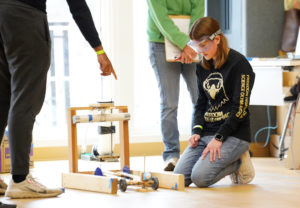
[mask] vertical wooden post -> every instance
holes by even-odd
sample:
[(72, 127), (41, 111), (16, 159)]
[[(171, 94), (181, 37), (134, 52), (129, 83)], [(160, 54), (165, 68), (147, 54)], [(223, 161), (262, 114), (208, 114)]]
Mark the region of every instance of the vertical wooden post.
[[(120, 142), (120, 163), (121, 169), (125, 166), (126, 166), (130, 167), (129, 150), (129, 135), (128, 120), (124, 120), (119, 122)], [(128, 112), (128, 108), (127, 107), (125, 108), (119, 109), (120, 112), (126, 113)]]
[[(74, 125), (72, 118), (76, 115), (76, 111), (79, 110), (91, 110), (94, 108), (90, 107), (70, 107), (67, 111), (68, 136), (69, 154), (68, 152), (69, 166), (69, 171), (72, 173), (78, 173), (78, 154), (77, 133), (77, 126), (76, 122)], [(125, 165), (129, 167), (130, 166), (129, 153), (129, 139), (128, 120), (124, 120), (119, 122), (120, 140), (120, 162), (121, 170)], [(128, 110), (127, 106), (115, 106), (115, 109), (119, 109), (119, 111), (124, 113), (128, 113)]]
[(68, 108), (67, 113), (68, 134), (68, 147), (69, 145), (68, 151), (69, 167), (69, 171), (72, 173), (77, 173), (78, 171), (78, 156), (77, 137), (77, 128), (76, 124), (73, 123), (72, 119), (75, 114), (76, 116), (76, 109), (70, 108)]

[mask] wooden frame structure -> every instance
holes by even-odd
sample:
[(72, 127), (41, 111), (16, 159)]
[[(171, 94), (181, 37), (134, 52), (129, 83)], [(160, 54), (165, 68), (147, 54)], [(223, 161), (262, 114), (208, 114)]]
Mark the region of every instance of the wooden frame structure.
[[(67, 113), (68, 134), (69, 154), (68, 152), (69, 164), (69, 171), (72, 173), (78, 173), (78, 154), (77, 133), (77, 123), (73, 123), (73, 116), (77, 116), (77, 111), (103, 109), (107, 110), (118, 109), (120, 113), (125, 113), (129, 112), (127, 106), (120, 106), (106, 105), (102, 105), (104, 106), (99, 108), (95, 107), (72, 107), (68, 108)], [(129, 154), (129, 139), (128, 120), (119, 121), (120, 148), (120, 162), (121, 170), (125, 165), (129, 167), (130, 167)]]
[[(63, 187), (68, 188), (92, 191), (103, 193), (116, 194), (118, 187), (118, 183), (117, 179), (113, 177), (100, 176), (92, 175), (95, 173), (91, 171), (78, 171), (78, 160), (77, 129), (77, 123), (73, 121), (73, 117), (76, 116), (78, 111), (83, 111), (101, 109), (110, 110), (114, 109), (118, 109), (120, 113), (128, 113), (128, 109), (127, 106), (113, 106), (113, 104), (100, 104), (100, 107), (72, 107), (68, 108), (67, 113), (68, 132), (69, 152), (68, 159), (69, 157), (69, 169), (70, 173), (62, 173), (62, 183)], [(125, 165), (130, 167), (129, 154), (129, 139), (128, 122), (127, 118), (122, 120), (115, 120), (119, 122), (120, 148), (120, 169), (122, 169)], [(152, 175), (158, 178), (159, 182), (159, 187), (164, 188), (182, 191), (184, 190), (184, 176), (180, 174), (176, 174), (165, 172), (159, 173), (155, 173), (151, 172)], [(138, 175), (142, 173), (138, 171), (132, 171), (133, 174)]]

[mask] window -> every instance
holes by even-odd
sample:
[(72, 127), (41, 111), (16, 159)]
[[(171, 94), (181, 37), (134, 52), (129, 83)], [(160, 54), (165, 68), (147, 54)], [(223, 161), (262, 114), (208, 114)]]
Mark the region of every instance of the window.
[[(66, 111), (69, 106), (86, 106), (87, 104), (94, 103), (101, 98), (101, 85), (104, 85), (101, 79), (98, 63), (94, 52), (87, 41), (83, 37), (72, 17), (66, 1), (58, 0), (52, 0), (47, 2), (47, 9), (49, 26), (52, 44), (51, 55), (51, 65), (48, 73), (47, 90), (44, 104), (42, 109), (36, 120), (33, 136), (36, 146), (67, 145), (67, 136)], [(100, 1), (96, 1), (88, 0), (87, 2), (92, 13), (97, 30), (99, 33), (100, 17)], [(99, 77), (98, 79), (94, 77)]]
[[(99, 1), (87, 0), (90, 9), (96, 26), (106, 51), (118, 75), (118, 80), (114, 82), (113, 78), (105, 78), (101, 77), (95, 54), (86, 40), (82, 36), (70, 13), (66, 1), (56, 0), (47, 1), (48, 17), (52, 40), (52, 62), (48, 77), (47, 90), (45, 102), (41, 112), (38, 116), (33, 135), (36, 146), (52, 146), (67, 145), (66, 109), (70, 106), (85, 106), (100, 100), (114, 100), (116, 105), (127, 105), (131, 114), (130, 127), (130, 142), (161, 141), (160, 130), (160, 101), (158, 88), (154, 73), (149, 61), (148, 44), (146, 31), (148, 10), (146, 1), (134, 0)], [(190, 134), (190, 130), (192, 111), (192, 106), (185, 82), (182, 78), (178, 114), (179, 129), (182, 136), (187, 139), (186, 134)], [(80, 124), (84, 127), (78, 134), (78, 143), (93, 144), (98, 139), (96, 124)]]

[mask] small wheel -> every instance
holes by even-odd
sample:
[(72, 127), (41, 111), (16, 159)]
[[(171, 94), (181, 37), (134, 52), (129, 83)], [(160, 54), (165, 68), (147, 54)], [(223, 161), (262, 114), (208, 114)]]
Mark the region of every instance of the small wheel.
[(159, 181), (157, 177), (152, 177), (153, 182), (152, 187), (153, 190), (157, 190), (159, 186)]
[(119, 184), (119, 189), (123, 192), (125, 192), (127, 188), (127, 183), (125, 179), (120, 179)]

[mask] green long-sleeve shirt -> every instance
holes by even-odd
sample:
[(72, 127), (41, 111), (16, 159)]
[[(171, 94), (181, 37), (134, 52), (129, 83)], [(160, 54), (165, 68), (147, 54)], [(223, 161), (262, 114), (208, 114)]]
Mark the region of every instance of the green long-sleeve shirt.
[(164, 42), (164, 36), (170, 41), (181, 49), (183, 49), (186, 45), (189, 40), (189, 37), (178, 29), (178, 28), (169, 17), (168, 15), (188, 15), (191, 17), (190, 28), (194, 22), (198, 19), (204, 16), (204, 12), (205, 8), (204, 3), (205, 0), (146, 0), (149, 8), (148, 13), (148, 29), (147, 27), (148, 40), (151, 42)]

